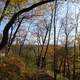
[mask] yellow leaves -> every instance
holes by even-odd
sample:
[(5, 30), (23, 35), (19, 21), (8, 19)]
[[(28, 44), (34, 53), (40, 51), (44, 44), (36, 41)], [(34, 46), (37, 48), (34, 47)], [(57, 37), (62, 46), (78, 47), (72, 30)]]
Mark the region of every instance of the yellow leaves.
[(11, 7), (7, 8), (4, 14), (5, 15), (11, 17), (12, 15), (16, 10), (14, 7)]
[(29, 0), (10, 0), (10, 4), (14, 5), (18, 4), (20, 4), (18, 5), (23, 4)]
[[(28, 2), (28, 0), (10, 0), (10, 2), (7, 8), (5, 11), (4, 15), (11, 17), (13, 13), (14, 14), (14, 12), (18, 11), (18, 8), (17, 7), (21, 8), (22, 6), (24, 6), (24, 4), (26, 4)], [(18, 6), (16, 7), (16, 6)]]

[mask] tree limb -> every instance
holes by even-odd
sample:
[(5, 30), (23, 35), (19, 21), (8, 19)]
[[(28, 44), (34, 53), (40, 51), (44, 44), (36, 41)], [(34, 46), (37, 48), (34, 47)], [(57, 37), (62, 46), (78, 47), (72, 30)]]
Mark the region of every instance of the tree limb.
[(52, 2), (56, 0), (46, 0), (48, 1), (43, 1), (36, 3), (31, 6), (27, 8), (25, 8), (21, 10), (14, 14), (10, 20), (6, 25), (3, 31), (3, 36), (2, 40), (0, 44), (0, 50), (7, 44), (8, 40), (8, 32), (10, 28), (11, 28), (18, 16), (25, 12), (27, 12), (37, 7), (46, 3)]

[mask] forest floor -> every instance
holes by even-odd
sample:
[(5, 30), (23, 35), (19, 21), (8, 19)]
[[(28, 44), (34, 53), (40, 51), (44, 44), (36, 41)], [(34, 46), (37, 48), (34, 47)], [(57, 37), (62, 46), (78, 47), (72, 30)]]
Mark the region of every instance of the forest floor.
[(1, 57), (0, 60), (0, 80), (54, 80), (52, 76), (50, 76), (47, 72), (43, 70), (39, 70), (33, 71), (24, 61), (21, 57), (14, 55), (15, 56), (12, 55), (8, 55), (10, 56)]

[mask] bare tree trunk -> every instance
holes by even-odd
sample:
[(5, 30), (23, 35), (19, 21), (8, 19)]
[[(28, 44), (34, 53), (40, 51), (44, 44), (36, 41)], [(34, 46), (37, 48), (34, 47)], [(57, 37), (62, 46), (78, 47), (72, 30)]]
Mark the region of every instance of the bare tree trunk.
[(55, 54), (56, 50), (56, 14), (57, 4), (57, 0), (55, 0), (55, 5), (54, 18), (54, 80), (56, 80), (57, 76), (56, 69), (56, 62), (57, 64), (56, 57), (56, 52)]
[[(65, 50), (64, 59), (64, 63), (63, 76), (66, 77), (66, 75), (69, 79), (70, 80), (70, 71), (69, 67), (70, 69), (69, 62), (68, 56), (69, 58), (68, 53), (68, 41), (69, 35), (71, 31), (70, 31), (69, 33), (68, 28), (68, 8), (69, 10), (68, 6), (68, 2), (67, 1), (67, 6), (66, 19), (65, 30), (64, 28), (65, 32), (65, 37), (66, 35), (65, 39), (66, 37), (65, 42)], [(70, 29), (72, 30), (74, 28)]]
[(52, 8), (51, 20), (48, 31), (49, 32), (48, 35), (48, 41), (46, 46), (46, 50), (45, 51), (44, 56), (42, 56), (41, 62), (42, 60), (41, 64), (42, 62), (41, 67), (42, 69), (45, 65), (46, 63), (46, 59), (45, 61), (47, 52), (49, 45), (50, 39), (50, 35), (52, 26), (53, 16), (53, 10)]
[(24, 18), (22, 18), (21, 21), (20, 21), (18, 26), (14, 34), (13, 35), (12, 40), (11, 38), (9, 45), (8, 43), (8, 48), (6, 53), (8, 54), (9, 51), (13, 42), (17, 32), (20, 26), (22, 21)]
[(74, 51), (73, 62), (73, 80), (75, 80), (75, 62), (76, 54), (75, 56), (76, 50), (75, 41), (74, 43)]
[(76, 67), (75, 67), (76, 55), (77, 51), (76, 53), (76, 41), (77, 35), (76, 37), (77, 33), (78, 23), (78, 16), (76, 16), (76, 6), (75, 8), (75, 13), (76, 23), (75, 30), (75, 34), (74, 45), (74, 49), (73, 62), (73, 80), (77, 79), (76, 78), (76, 70), (75, 72)]
[(37, 64), (40, 69), (42, 67), (40, 66), (41, 64), (41, 56), (43, 55), (41, 55), (43, 51), (44, 46), (46, 39), (46, 38), (48, 34), (48, 28), (47, 30), (43, 41), (43, 45), (42, 43), (41, 47), (42, 45), (41, 50), (38, 56)]

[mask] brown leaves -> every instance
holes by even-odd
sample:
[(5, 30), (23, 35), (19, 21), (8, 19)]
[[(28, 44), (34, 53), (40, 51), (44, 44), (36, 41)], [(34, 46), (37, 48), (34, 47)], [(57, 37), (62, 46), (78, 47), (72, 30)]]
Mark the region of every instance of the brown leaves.
[(18, 5), (23, 4), (29, 0), (10, 0), (10, 4), (14, 5), (18, 4), (20, 4)]

